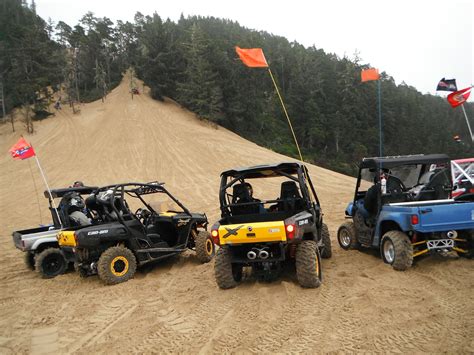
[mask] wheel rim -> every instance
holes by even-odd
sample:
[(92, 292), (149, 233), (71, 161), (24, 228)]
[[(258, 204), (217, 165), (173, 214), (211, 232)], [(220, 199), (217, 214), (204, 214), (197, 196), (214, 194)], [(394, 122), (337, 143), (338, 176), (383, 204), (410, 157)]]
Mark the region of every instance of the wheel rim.
[(207, 239), (206, 242), (206, 251), (208, 255), (211, 255), (213, 252), (213, 242), (209, 239)]
[(128, 272), (129, 266), (128, 260), (123, 256), (117, 256), (112, 260), (111, 264), (110, 269), (113, 275), (119, 277), (124, 275)]
[(346, 247), (350, 246), (351, 242), (351, 237), (349, 232), (346, 228), (342, 228), (339, 234), (339, 239), (341, 243), (344, 247)]
[(388, 239), (384, 242), (383, 247), (383, 254), (386, 261), (390, 264), (392, 264), (395, 258), (395, 252), (393, 242), (389, 239)]
[(43, 265), (43, 269), (45, 273), (49, 275), (56, 274), (61, 270), (63, 262), (62, 257), (61, 255), (50, 255), (44, 260)]
[(319, 277), (320, 273), (319, 275), (320, 270), (319, 263), (319, 259), (316, 255), (315, 264), (315, 271), (317, 276)]

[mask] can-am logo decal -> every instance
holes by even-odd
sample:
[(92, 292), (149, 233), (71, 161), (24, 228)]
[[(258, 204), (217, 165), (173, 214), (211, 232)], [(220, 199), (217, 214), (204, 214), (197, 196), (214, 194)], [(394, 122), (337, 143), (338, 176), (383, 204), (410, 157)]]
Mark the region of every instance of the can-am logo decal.
[(106, 230), (101, 230), (99, 231), (92, 231), (87, 233), (88, 237), (90, 235), (99, 235), (106, 234), (110, 231)]
[(178, 219), (177, 226), (179, 227), (183, 226), (187, 224), (188, 224), (189, 220), (190, 219), (180, 219), (179, 221)]
[(226, 238), (232, 235), (238, 236), (237, 235), (238, 230), (245, 226), (243, 225), (241, 225), (233, 229), (231, 228), (223, 227), (225, 228), (227, 232), (223, 237), (224, 238)]
[(302, 220), (298, 222), (298, 225), (301, 226), (309, 223), (308, 219), (304, 219), (306, 220)]

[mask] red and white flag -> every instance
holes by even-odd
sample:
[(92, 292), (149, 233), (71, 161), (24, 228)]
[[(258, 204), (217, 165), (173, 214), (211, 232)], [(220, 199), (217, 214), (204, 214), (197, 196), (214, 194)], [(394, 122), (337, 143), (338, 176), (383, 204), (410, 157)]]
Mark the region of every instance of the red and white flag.
[(34, 150), (32, 146), (22, 137), (21, 137), (15, 145), (11, 147), (9, 151), (11, 154), (13, 159), (18, 159), (23, 160), (32, 157), (36, 155)]
[(447, 99), (451, 106), (454, 108), (463, 104), (469, 98), (472, 87), (470, 87), (452, 93), (447, 96)]

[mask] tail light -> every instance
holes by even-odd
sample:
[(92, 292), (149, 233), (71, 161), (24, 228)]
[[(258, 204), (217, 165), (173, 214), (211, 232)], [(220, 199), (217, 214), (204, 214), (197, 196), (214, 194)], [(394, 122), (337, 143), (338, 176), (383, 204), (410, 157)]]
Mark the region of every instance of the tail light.
[(287, 239), (293, 239), (295, 234), (295, 229), (296, 229), (294, 224), (288, 224), (286, 225), (285, 226), (285, 230)]
[(211, 229), (211, 236), (213, 240), (214, 244), (221, 246), (220, 245), (219, 234), (218, 227), (216, 228), (213, 227), (213, 229)]
[(411, 224), (413, 225), (417, 225), (419, 223), (419, 219), (418, 215), (411, 215)]

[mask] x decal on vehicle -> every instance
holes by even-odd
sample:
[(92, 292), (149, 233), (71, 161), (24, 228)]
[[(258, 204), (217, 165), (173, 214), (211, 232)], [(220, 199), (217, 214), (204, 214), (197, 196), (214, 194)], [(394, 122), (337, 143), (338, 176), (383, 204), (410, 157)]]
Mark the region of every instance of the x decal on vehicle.
[(226, 238), (232, 235), (237, 235), (237, 231), (243, 227), (245, 226), (243, 225), (241, 225), (233, 229), (231, 228), (223, 227), (225, 228), (227, 232), (223, 237), (224, 238)]

